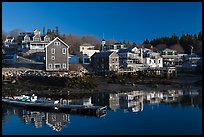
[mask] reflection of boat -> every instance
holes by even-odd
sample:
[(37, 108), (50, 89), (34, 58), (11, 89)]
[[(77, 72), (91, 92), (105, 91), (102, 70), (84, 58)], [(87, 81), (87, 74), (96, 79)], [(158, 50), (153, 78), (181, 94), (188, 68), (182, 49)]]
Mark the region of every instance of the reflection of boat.
[(75, 113), (84, 114), (100, 116), (105, 114), (107, 109), (106, 105), (105, 107), (101, 106), (83, 105), (69, 104), (62, 104), (58, 102), (60, 101), (50, 100), (37, 100), (35, 97), (35, 100), (32, 100), (32, 97), (26, 96), (22, 96), (20, 97), (15, 97), (15, 99), (7, 98), (2, 98), (2, 102), (4, 103), (13, 105), (18, 106), (29, 108), (39, 109), (48, 110), (52, 110), (64, 112), (68, 112)]

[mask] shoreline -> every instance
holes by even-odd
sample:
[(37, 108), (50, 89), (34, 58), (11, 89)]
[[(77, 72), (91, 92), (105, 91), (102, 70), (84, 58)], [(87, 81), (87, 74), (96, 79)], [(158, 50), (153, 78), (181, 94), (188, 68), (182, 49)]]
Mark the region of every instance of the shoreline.
[[(9, 83), (4, 83), (3, 86), (2, 91), (2, 95), (6, 95), (10, 94), (15, 95), (27, 94), (28, 95), (35, 94), (39, 96), (58, 96), (67, 97), (71, 94), (78, 94), (80, 97), (80, 94), (88, 94), (105, 92), (108, 93), (112, 93), (125, 92), (137, 90), (148, 91), (155, 91), (178, 90), (202, 90), (202, 77), (201, 75), (189, 74), (179, 74), (177, 78), (169, 79), (159, 78), (155, 78), (133, 79), (135, 78), (129, 79), (125, 83), (121, 84), (116, 82), (117, 83), (113, 83), (109, 82), (113, 79), (97, 76), (96, 77), (80, 80), (84, 86), (84, 83), (91, 86), (87, 87), (81, 87), (80, 88), (76, 86), (77, 84), (81, 86), (78, 80), (71, 81), (71, 85), (75, 84), (76, 87), (68, 88), (66, 84), (64, 85), (62, 78), (58, 78), (58, 79), (53, 81), (49, 81), (50, 77), (48, 80), (46, 84), (45, 83), (41, 83), (41, 81), (43, 82), (45, 81), (41, 77), (37, 77), (40, 79), (35, 79), (34, 81), (30, 80), (25, 80), (25, 79), (19, 82), (17, 79), (17, 82), (13, 84)], [(55, 87), (55, 83), (62, 84)], [(61, 82), (58, 80), (62, 80)], [(120, 78), (119, 81), (121, 80)]]

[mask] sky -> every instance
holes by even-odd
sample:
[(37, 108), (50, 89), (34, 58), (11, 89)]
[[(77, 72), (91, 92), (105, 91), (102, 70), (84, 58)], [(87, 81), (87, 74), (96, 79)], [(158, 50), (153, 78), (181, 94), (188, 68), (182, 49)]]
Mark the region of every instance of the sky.
[(109, 39), (113, 39), (119, 42), (126, 41), (140, 43), (147, 39), (151, 40), (151, 39), (164, 36), (170, 36), (174, 33), (179, 36), (183, 33), (198, 34), (198, 32), (202, 30), (202, 2), (2, 2), (2, 30), (6, 32), (16, 29), (21, 29), (28, 32), (33, 32), (33, 30), (37, 28), (42, 31), (43, 27), (53, 29), (58, 25), (60, 34), (87, 35), (94, 35), (100, 39)]

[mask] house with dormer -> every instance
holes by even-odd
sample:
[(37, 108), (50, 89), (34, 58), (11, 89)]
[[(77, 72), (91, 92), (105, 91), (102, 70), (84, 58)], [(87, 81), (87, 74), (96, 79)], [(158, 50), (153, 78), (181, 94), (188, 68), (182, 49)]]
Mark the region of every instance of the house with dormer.
[(40, 30), (39, 29), (35, 29), (33, 33), (31, 32), (23, 32), (19, 34), (18, 39), (21, 40), (22, 44), (22, 47), (30, 50), (33, 50), (33, 52), (36, 51), (36, 52), (40, 51), (41, 52), (45, 52), (45, 47), (51, 40), (49, 36), (45, 34), (41, 34)]

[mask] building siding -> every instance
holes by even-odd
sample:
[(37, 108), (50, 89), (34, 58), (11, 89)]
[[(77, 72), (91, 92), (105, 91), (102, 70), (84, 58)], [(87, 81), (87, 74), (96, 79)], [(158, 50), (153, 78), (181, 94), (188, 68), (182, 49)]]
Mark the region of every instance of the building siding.
[[(69, 69), (69, 59), (68, 61), (69, 54), (68, 47), (60, 41), (57, 39), (53, 41), (52, 42), (51, 44), (47, 46), (46, 51), (46, 70), (49, 71), (68, 71)], [(65, 48), (66, 50), (66, 54), (62, 54), (62, 49)], [(53, 54), (51, 53), (51, 49), (55, 49), (55, 54)], [(54, 43), (56, 42), (60, 42), (60, 45), (55, 45)], [(60, 66), (60, 68), (56, 68), (55, 65), (56, 65), (59, 64)], [(66, 64), (66, 67), (64, 68), (63, 69), (63, 64)], [(52, 58), (53, 55), (55, 58), (54, 60), (50, 59)], [(52, 68), (49, 67), (49, 64), (52, 64)]]

